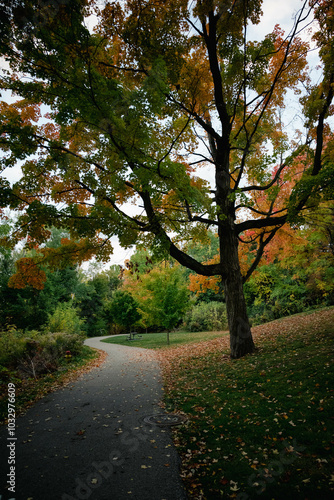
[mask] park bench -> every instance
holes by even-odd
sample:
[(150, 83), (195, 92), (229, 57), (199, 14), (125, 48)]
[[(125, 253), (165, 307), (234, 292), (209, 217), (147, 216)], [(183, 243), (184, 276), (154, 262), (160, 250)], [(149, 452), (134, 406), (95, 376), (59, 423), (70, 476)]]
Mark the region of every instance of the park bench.
[(130, 341), (138, 339), (141, 339), (142, 337), (143, 336), (137, 333), (139, 332), (130, 332), (126, 339), (126, 340)]

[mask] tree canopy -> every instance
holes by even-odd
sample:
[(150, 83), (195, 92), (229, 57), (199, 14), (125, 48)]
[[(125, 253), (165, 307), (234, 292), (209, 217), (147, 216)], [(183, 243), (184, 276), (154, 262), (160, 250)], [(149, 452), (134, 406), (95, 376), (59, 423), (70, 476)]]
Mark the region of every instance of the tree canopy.
[(112, 301), (109, 306), (109, 312), (114, 321), (125, 328), (130, 329), (141, 318), (141, 314), (138, 310), (138, 305), (132, 295), (126, 292), (122, 291), (116, 291), (113, 297)]
[[(106, 261), (112, 250), (111, 237), (116, 235), (124, 247), (142, 242), (161, 253), (169, 254), (181, 264), (203, 276), (219, 276), (223, 284), (228, 314), (232, 357), (240, 357), (254, 349), (243, 292), (243, 284), (256, 268), (266, 247), (285, 224), (298, 224), (305, 213), (333, 196), (333, 135), (328, 120), (332, 112), (333, 88), (333, 9), (331, 0), (303, 1), (288, 35), (278, 26), (259, 42), (249, 37), (250, 26), (261, 22), (261, 0), (196, 0), (134, 0), (107, 2), (102, 9), (95, 0), (58, 0), (48, 1), (16, 0), (7, 8), (1, 26), (1, 52), (10, 67), (2, 72), (1, 87), (18, 97), (14, 103), (1, 102), (0, 144), (2, 169), (9, 169), (21, 161), (22, 177), (12, 185), (2, 176), (0, 204), (20, 212), (16, 229), (6, 241), (13, 242), (26, 237), (38, 247), (43, 259), (56, 262), (65, 257), (77, 262), (96, 254)], [(305, 129), (298, 138), (289, 136), (283, 126), (281, 117), (287, 91), (299, 94)], [(219, 257), (217, 262), (202, 263), (187, 252), (185, 242), (193, 239), (205, 241), (209, 227), (218, 233)], [(61, 253), (42, 247), (51, 226), (67, 228), (73, 238), (64, 242)], [(311, 42), (318, 48), (322, 75), (317, 83), (310, 81), (307, 57)], [(241, 247), (253, 245), (253, 257), (246, 267), (240, 265)], [(87, 29), (86, 20), (91, 12), (97, 17), (94, 30)], [(303, 37), (303, 28), (310, 23), (314, 26), (312, 39)], [(210, 184), (200, 172), (205, 165), (214, 181)]]

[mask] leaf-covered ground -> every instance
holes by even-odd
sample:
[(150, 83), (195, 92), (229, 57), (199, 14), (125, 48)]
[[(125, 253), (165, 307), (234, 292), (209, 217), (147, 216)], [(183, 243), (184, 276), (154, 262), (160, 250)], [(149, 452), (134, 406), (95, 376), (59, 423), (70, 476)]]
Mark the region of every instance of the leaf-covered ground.
[(324, 500), (334, 497), (333, 451), (334, 437), (334, 376), (333, 372), (334, 308), (308, 314), (298, 315), (256, 327), (252, 330), (258, 351), (239, 360), (230, 360), (228, 353), (228, 336), (223, 336), (219, 339), (158, 351), (164, 369), (167, 409), (187, 414), (189, 423), (175, 431), (174, 438), (182, 458), (182, 473), (190, 499), (227, 499), (234, 498), (241, 500), (256, 498), (275, 500), (285, 499)]

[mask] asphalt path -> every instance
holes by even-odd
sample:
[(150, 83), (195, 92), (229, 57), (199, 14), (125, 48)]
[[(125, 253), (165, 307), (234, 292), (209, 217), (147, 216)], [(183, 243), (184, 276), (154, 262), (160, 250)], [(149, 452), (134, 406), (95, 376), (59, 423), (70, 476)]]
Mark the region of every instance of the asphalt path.
[[(158, 405), (163, 395), (160, 367), (153, 351), (101, 342), (102, 336), (85, 341), (87, 345), (106, 351), (108, 355), (102, 365), (81, 376), (75, 381), (43, 398), (16, 420), (15, 441), (9, 440), (7, 426), (0, 429), (1, 448), (0, 463), (1, 468), (0, 500), (186, 500), (186, 496), (179, 475), (179, 458), (172, 442), (170, 429), (147, 424), (142, 420), (148, 415), (164, 413)], [(6, 489), (9, 469), (8, 458), (11, 454), (11, 445), (15, 454), (15, 492), (11, 493)]]

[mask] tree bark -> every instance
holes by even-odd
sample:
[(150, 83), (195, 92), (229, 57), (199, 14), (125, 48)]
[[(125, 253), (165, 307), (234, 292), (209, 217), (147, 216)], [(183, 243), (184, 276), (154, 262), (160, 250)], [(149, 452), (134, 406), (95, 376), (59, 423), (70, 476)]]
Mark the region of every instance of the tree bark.
[(224, 286), (226, 301), (227, 313), (230, 336), (230, 354), (232, 359), (237, 359), (255, 351), (255, 347), (252, 336), (242, 287), (242, 277), (236, 273), (235, 275), (228, 278), (224, 281)]
[(237, 239), (234, 234), (227, 235), (225, 232), (225, 236), (221, 251), (221, 257), (224, 270), (224, 276), (223, 280), (230, 337), (230, 354), (232, 359), (236, 359), (253, 352), (255, 348), (251, 332), (243, 289), (243, 280), (239, 265), (238, 252), (238, 244)]
[(222, 281), (224, 286), (228, 323), (230, 335), (230, 354), (233, 359), (239, 358), (254, 351), (255, 347), (251, 332), (243, 289), (243, 279), (240, 268), (238, 252), (238, 239), (235, 221), (235, 203), (231, 193), (229, 169), (229, 155), (230, 151), (229, 142), (227, 139), (217, 143), (216, 172), (216, 200), (218, 211), (218, 219), (220, 223), (218, 227), (218, 232), (220, 252), (220, 262)]

